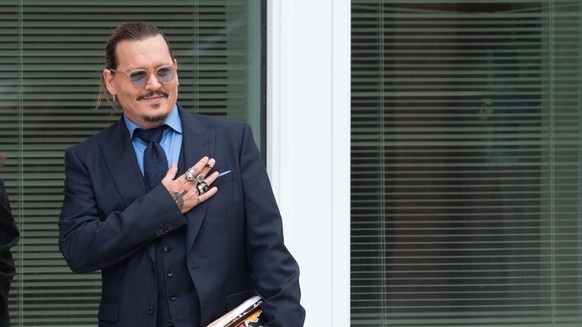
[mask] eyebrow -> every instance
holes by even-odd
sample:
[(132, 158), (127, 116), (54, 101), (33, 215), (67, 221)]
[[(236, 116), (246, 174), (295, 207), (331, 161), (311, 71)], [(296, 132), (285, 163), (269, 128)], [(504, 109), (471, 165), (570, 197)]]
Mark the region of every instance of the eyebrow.
[[(145, 70), (147, 71), (148, 69), (144, 67), (138, 67), (136, 68), (130, 68), (126, 71), (129, 73), (138, 70)], [(173, 63), (164, 63), (166, 64), (161, 64), (157, 66), (154, 66), (154, 69), (157, 69), (164, 66), (172, 66), (175, 64)]]

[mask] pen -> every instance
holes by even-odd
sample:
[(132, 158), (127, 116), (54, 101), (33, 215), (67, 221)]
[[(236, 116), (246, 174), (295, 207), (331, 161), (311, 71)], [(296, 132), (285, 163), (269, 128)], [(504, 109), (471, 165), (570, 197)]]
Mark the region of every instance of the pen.
[(226, 170), (228, 171), (225, 171), (219, 174), (218, 177), (231, 173), (231, 170)]

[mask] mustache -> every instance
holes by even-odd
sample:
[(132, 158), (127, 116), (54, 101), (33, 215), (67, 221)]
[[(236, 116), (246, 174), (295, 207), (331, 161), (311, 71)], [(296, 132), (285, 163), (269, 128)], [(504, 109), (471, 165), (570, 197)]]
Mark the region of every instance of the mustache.
[(138, 96), (137, 100), (142, 100), (149, 97), (156, 96), (161, 96), (168, 97), (168, 93), (160, 89), (161, 90), (149, 91), (145, 94)]

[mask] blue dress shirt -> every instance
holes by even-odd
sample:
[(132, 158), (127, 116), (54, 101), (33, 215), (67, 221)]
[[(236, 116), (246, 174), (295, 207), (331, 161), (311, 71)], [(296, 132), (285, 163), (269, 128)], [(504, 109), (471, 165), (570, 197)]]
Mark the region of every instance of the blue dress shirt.
[[(170, 114), (162, 124), (167, 124), (170, 128), (165, 129), (160, 144), (164, 150), (167, 158), (168, 158), (168, 170), (172, 162), (173, 163), (178, 163), (181, 147), (183, 137), (181, 119), (176, 105)], [(142, 174), (144, 173), (143, 160), (144, 152), (147, 146), (145, 142), (138, 137), (134, 137), (134, 130), (142, 127), (131, 121), (124, 113), (124, 120), (132, 141), (133, 148)]]

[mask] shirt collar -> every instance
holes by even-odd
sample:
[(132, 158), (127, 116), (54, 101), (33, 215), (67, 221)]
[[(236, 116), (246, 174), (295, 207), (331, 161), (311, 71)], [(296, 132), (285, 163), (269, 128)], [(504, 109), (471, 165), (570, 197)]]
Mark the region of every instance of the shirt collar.
[[(181, 120), (178, 109), (176, 104), (171, 113), (162, 123), (167, 125), (171, 127), (174, 131), (178, 133), (182, 133), (182, 127)], [(132, 139), (135, 129), (140, 128), (144, 128), (137, 124), (132, 121), (124, 114), (124, 121)]]

